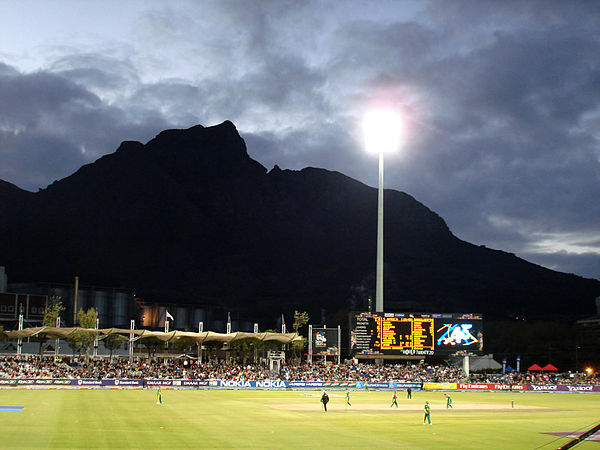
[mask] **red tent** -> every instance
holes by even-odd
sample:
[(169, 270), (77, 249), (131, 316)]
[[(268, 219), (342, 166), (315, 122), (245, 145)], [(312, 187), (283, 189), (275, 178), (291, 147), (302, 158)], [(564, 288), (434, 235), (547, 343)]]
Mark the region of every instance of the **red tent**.
[(535, 364), (531, 366), (526, 370), (531, 371), (541, 371), (543, 370), (539, 365)]
[(551, 364), (549, 364), (545, 366), (540, 370), (547, 371), (557, 371), (558, 369), (554, 366)]

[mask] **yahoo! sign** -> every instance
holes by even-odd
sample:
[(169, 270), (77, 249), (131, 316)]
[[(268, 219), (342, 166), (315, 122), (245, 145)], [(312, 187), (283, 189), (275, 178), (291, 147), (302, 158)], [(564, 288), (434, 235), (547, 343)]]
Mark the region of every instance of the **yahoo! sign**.
[(567, 386), (568, 390), (571, 392), (600, 392), (600, 386), (586, 385), (578, 385), (576, 386)]
[(457, 389), (462, 390), (481, 390), (504, 391), (523, 391), (528, 389), (525, 385), (512, 384), (505, 384), (483, 383), (457, 383)]
[(546, 392), (600, 392), (600, 386), (596, 385), (527, 385), (527, 390), (531, 391)]

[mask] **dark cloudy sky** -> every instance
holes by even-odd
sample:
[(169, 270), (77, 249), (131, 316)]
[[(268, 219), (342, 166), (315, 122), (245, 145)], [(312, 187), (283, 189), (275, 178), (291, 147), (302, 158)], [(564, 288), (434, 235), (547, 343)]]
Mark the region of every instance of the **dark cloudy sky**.
[(401, 151), (386, 158), (385, 186), (407, 192), (443, 217), (458, 238), (506, 251), (551, 268), (600, 280), (600, 1), (380, 1), (149, 1), (54, 1), (0, 0), (0, 178), (25, 189), (35, 191), (116, 149), (123, 139), (146, 142), (163, 129), (216, 124), (228, 119), (235, 123), (248, 146), (249, 155), (267, 167), (298, 169), (311, 165), (339, 171), (373, 186), (377, 186), (377, 157), (364, 152), (360, 123), (366, 110), (379, 103), (400, 110), (406, 120), (406, 133)]

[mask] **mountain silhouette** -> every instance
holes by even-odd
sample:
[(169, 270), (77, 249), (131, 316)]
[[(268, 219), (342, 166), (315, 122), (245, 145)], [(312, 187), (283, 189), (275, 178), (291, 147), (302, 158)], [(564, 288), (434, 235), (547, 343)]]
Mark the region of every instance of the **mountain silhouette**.
[[(0, 264), (6, 266), (11, 282), (47, 281), (70, 282), (76, 274), (87, 284), (130, 287), (146, 299), (217, 306), (253, 315), (306, 309), (316, 318), (324, 308), (330, 316), (341, 311), (366, 309), (368, 296), (374, 297), (376, 250), (377, 190), (337, 172), (314, 168), (296, 170), (267, 169), (248, 156), (244, 142), (230, 121), (215, 126), (163, 131), (146, 144), (125, 140), (118, 149), (34, 194), (0, 180)], [(454, 236), (442, 218), (406, 193), (386, 189), (385, 212), (385, 309), (440, 312), (482, 312), (488, 316), (573, 317), (594, 312), (594, 298), (600, 295), (600, 281), (545, 269), (506, 252), (473, 245)]]

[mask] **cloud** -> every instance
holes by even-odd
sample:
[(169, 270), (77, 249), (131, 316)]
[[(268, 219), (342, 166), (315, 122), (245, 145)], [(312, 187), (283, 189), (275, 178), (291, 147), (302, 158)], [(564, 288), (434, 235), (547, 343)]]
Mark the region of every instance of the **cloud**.
[(117, 100), (121, 96), (129, 94), (138, 87), (141, 82), (138, 72), (129, 59), (129, 52), (117, 51), (116, 53), (125, 53), (119, 56), (109, 55), (88, 52), (84, 53), (77, 51), (73, 53), (66, 54), (51, 62), (47, 70), (50, 73), (59, 75), (94, 93), (100, 98), (109, 102)]
[(518, 255), (527, 260), (551, 269), (563, 272), (575, 274), (587, 278), (593, 278), (598, 279), (598, 273), (600, 273), (600, 256), (597, 252), (583, 253), (572, 253), (563, 251), (554, 253), (532, 253), (524, 252)]
[[(373, 186), (377, 185), (377, 161), (363, 151), (359, 122), (365, 109), (376, 102), (398, 107), (406, 117), (406, 140), (399, 154), (386, 158), (386, 187), (406, 191), (441, 215), (459, 238), (532, 257), (577, 273), (587, 261), (595, 270), (594, 254), (600, 254), (600, 244), (587, 236), (600, 222), (600, 155), (600, 44), (596, 36), (600, 25), (600, 5), (590, 2), (530, 1), (379, 2), (375, 9), (372, 2), (358, 0), (326, 5), (321, 2), (261, 1), (240, 3), (231, 1), (181, 2), (169, 5), (153, 2), (128, 10), (117, 31), (104, 22), (107, 34), (100, 39), (77, 36), (71, 41), (46, 39), (43, 48), (28, 48), (28, 62), (42, 60), (36, 72), (24, 72), (13, 53), (10, 65), (0, 63), (0, 132), (2, 159), (0, 178), (34, 190), (117, 148), (121, 139), (147, 141), (162, 129), (234, 121), (247, 145), (249, 154), (265, 166), (299, 169), (308, 165), (337, 170)], [(573, 235), (585, 236), (586, 249), (573, 251)], [(553, 248), (536, 246), (552, 235)]]
[(23, 74), (5, 64), (0, 77), (0, 140), (2, 144), (2, 165), (0, 169), (0, 178), (30, 190), (46, 186), (54, 180), (67, 176), (84, 164), (91, 162), (106, 153), (116, 149), (120, 141), (140, 137), (149, 138), (168, 125), (166, 120), (152, 110), (144, 110), (134, 117), (131, 113), (105, 103), (93, 93), (62, 75), (42, 71), (30, 74)]
[[(356, 88), (372, 86), (366, 80), (373, 78), (373, 84), (404, 85), (407, 91), (419, 92), (415, 104), (403, 104), (428, 119), (428, 124), (417, 130), (425, 136), (421, 142), (412, 142), (406, 156), (386, 165), (387, 184), (406, 190), (441, 214), (461, 237), (511, 251), (519, 251), (542, 233), (566, 231), (597, 225), (600, 214), (600, 206), (595, 199), (600, 189), (598, 146), (598, 125), (599, 97), (593, 94), (599, 87), (598, 42), (589, 38), (591, 30), (598, 25), (598, 17), (590, 20), (582, 10), (553, 16), (553, 21), (541, 26), (533, 11), (517, 19), (518, 11), (500, 7), (489, 17), (489, 4), (481, 8), (440, 8), (440, 27), (409, 22), (377, 27), (365, 22), (352, 24), (336, 35), (342, 42), (337, 48), (342, 49), (335, 59), (340, 80), (354, 80)], [(498, 24), (466, 35), (456, 32), (473, 23)], [(362, 62), (361, 69), (353, 73), (343, 61)], [(554, 248), (568, 248), (568, 242), (556, 239)], [(590, 246), (590, 254), (600, 254), (600, 246)], [(563, 268), (571, 255), (560, 259)], [(443, 24), (452, 20), (452, 32)]]
[(17, 70), (10, 66), (1, 62), (0, 63), (0, 75), (14, 75), (18, 74)]

